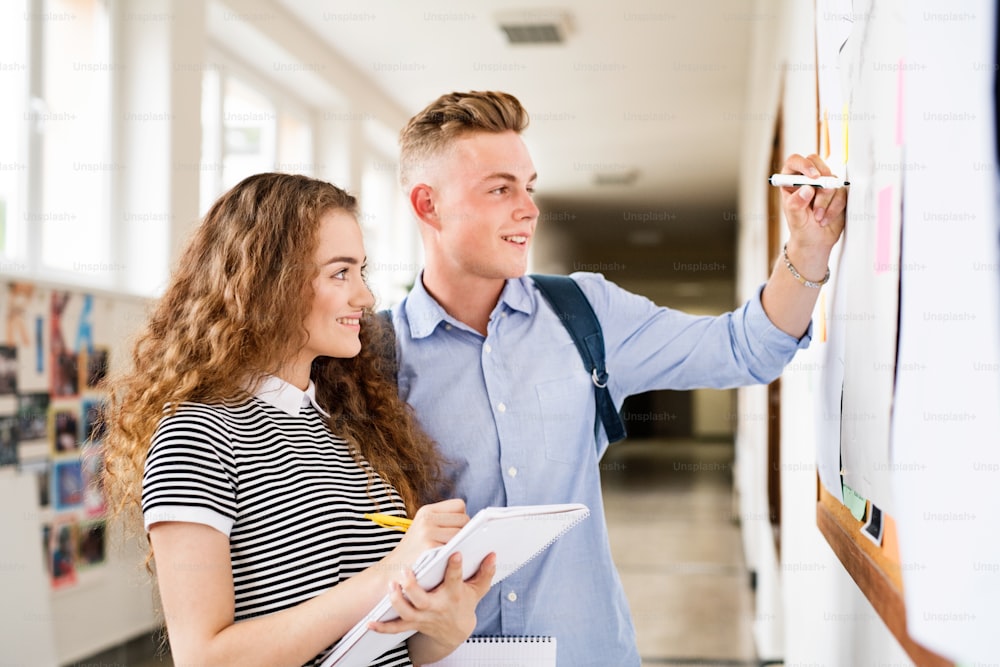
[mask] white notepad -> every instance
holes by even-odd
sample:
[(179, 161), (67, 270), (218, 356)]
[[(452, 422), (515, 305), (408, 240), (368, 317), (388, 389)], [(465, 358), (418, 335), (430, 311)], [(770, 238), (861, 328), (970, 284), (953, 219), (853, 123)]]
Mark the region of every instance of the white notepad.
[(461, 645), (451, 654), (442, 660), (426, 665), (426, 667), (556, 667), (556, 639), (552, 637), (517, 636), (511, 637), (497, 637), (485, 636), (471, 638)]
[[(448, 558), (455, 552), (462, 552), (463, 578), (473, 576), (488, 553), (496, 553), (496, 571), (491, 584), (498, 583), (548, 547), (564, 533), (589, 515), (589, 509), (578, 503), (483, 508), (446, 544), (424, 552), (412, 568), (421, 587), (428, 591), (443, 580)], [(366, 626), (370, 621), (398, 619), (387, 595), (335, 645), (321, 663), (321, 667), (364, 667), (374, 659), (413, 634), (412, 631), (388, 634), (369, 631)]]

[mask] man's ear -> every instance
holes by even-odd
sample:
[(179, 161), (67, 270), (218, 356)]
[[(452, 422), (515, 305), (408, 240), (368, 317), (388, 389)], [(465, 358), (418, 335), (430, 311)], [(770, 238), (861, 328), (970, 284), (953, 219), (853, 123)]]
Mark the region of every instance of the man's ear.
[(440, 222), (435, 203), (435, 193), (432, 187), (423, 183), (419, 183), (410, 189), (409, 197), (411, 208), (419, 220), (435, 229), (440, 229)]

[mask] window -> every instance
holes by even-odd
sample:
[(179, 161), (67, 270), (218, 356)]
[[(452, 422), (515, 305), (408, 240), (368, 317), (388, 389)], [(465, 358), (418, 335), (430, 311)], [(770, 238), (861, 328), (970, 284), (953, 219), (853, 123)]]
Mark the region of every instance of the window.
[(397, 305), (410, 289), (420, 269), (417, 227), (408, 212), (408, 207), (397, 183), (396, 135), (394, 131), (374, 119), (368, 118), (363, 121), (364, 157), (360, 197), (361, 211), (359, 218), (364, 232), (370, 272), (370, 283), (381, 306), (391, 307)]
[(41, 52), (41, 75), (34, 87), (29, 117), (33, 130), (41, 137), (37, 150), (30, 153), (29, 160), (38, 160), (38, 168), (31, 171), (39, 177), (30, 186), (41, 188), (28, 201), (40, 201), (40, 208), (29, 212), (25, 220), (39, 229), (38, 249), (32, 248), (32, 235), (29, 229), (29, 264), (37, 254), (38, 269), (49, 273), (72, 273), (76, 282), (96, 284), (111, 284), (115, 267), (110, 261), (109, 214), (111, 172), (124, 168), (110, 160), (110, 94), (112, 73), (117, 65), (110, 60), (109, 20), (104, 3), (99, 0), (44, 0), (32, 4), (43, 9), (31, 19), (40, 22), (40, 49), (33, 47), (35, 53)]
[(416, 233), (416, 226), (401, 208), (401, 202), (396, 181), (396, 164), (394, 160), (371, 149), (363, 171), (360, 199), (359, 223), (362, 227), (368, 259), (370, 284), (381, 307), (390, 307), (399, 303), (412, 285), (418, 270), (418, 263), (409, 259), (414, 256), (414, 237)]
[(236, 71), (238, 67), (220, 65), (206, 69), (203, 82), (202, 111), (203, 138), (200, 207), (203, 214), (221, 194), (249, 175), (262, 172), (281, 171), (313, 175), (313, 135), (309, 115), (298, 105), (288, 102), (288, 95), (253, 77)]
[[(28, 147), (28, 39), (27, 20), (0, 20), (0, 98), (6, 102), (0, 106), (0, 272), (26, 272), (24, 226), (28, 171), (27, 157)], [(27, 0), (14, 0), (9, 8), (10, 16), (22, 19), (28, 14)]]
[(276, 110), (268, 99), (235, 77), (226, 76), (223, 83), (222, 170), (222, 191), (228, 190), (244, 177), (254, 173), (269, 171), (275, 169), (277, 122)]
[(315, 169), (312, 158), (313, 152), (313, 138), (311, 124), (305, 116), (301, 116), (291, 111), (284, 111), (279, 113), (278, 140), (278, 161), (276, 167), (278, 171), (294, 173), (314, 174)]
[(37, 275), (97, 286), (113, 285), (115, 267), (110, 260), (110, 185), (113, 172), (123, 167), (110, 161), (111, 79), (116, 66), (111, 60), (110, 22), (104, 0), (13, 0), (13, 10), (0, 26), (0, 120), (0, 272)]

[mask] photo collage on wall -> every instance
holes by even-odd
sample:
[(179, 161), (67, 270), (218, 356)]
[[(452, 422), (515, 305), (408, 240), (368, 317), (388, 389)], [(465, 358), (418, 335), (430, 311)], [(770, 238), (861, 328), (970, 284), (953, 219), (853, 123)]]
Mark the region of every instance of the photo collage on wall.
[(43, 288), (28, 282), (12, 282), (1, 288), (4, 342), (0, 346), (0, 469), (7, 467), (36, 476), (42, 546), (53, 589), (75, 585), (79, 572), (105, 563), (105, 500), (100, 478), (103, 467), (101, 415), (103, 396), (100, 385), (108, 370), (109, 347), (95, 343), (95, 326), (107, 304), (91, 295)]

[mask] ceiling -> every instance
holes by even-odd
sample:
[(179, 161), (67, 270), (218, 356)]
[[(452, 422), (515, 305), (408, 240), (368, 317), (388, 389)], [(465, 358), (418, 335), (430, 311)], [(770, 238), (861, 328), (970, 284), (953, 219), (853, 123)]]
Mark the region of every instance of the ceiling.
[[(664, 2), (660, 0), (586, 0), (541, 8), (489, 0), (473, 3), (433, 0), (406, 3), (365, 0), (279, 0), (284, 6), (409, 114), (417, 111), (441, 94), (455, 90), (499, 89), (515, 94), (527, 108), (532, 120), (525, 137), (539, 173), (538, 199), (543, 211), (538, 239), (558, 240), (559, 251), (546, 251), (552, 271), (606, 265), (608, 277), (623, 283), (655, 282), (673, 278), (686, 263), (707, 261), (733, 266), (738, 159), (746, 117), (747, 65), (754, 22), (753, 4), (744, 0), (714, 0), (710, 2)], [(565, 41), (557, 44), (510, 44), (498, 22), (503, 18), (531, 22), (555, 20), (565, 27)], [(724, 270), (711, 277), (685, 275), (681, 298), (701, 298), (693, 284), (713, 280), (731, 283), (734, 272)]]

